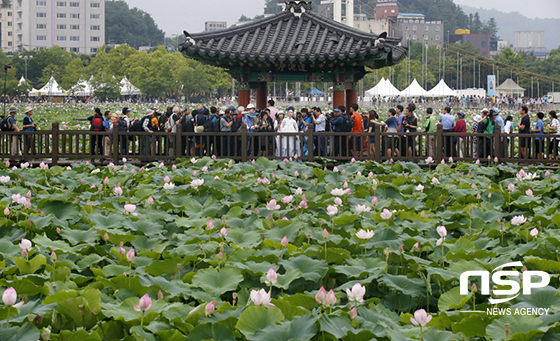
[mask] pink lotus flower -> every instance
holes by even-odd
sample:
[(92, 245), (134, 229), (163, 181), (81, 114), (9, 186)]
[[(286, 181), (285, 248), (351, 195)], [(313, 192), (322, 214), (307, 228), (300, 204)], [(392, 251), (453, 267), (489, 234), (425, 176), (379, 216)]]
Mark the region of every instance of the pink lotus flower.
[(56, 230), (57, 234), (60, 234), (61, 233), (61, 229), (57, 227)]
[(288, 245), (288, 240), (287, 236), (284, 236), (281, 241), (281, 246), (283, 247), (287, 247)]
[(533, 237), (537, 237), (539, 232), (537, 228), (535, 228), (530, 231), (530, 235)]
[(31, 241), (27, 240), (28, 239), (23, 238), (19, 244), (18, 244), (22, 251), (26, 251), (28, 252), (32, 250), (32, 245)]
[(271, 211), (280, 209), (281, 208), (280, 204), (279, 206), (274, 198), (267, 203), (266, 208), (267, 209)]
[(170, 180), (169, 176), (166, 175), (163, 180), (166, 184), (167, 183), (171, 181)]
[(334, 200), (335, 205), (338, 206), (342, 206), (343, 204), (341, 199), (339, 198), (341, 197), (336, 197)]
[(376, 196), (374, 196), (372, 200), (372, 205), (376, 206), (378, 204), (378, 200)]
[(154, 204), (154, 200), (152, 196), (151, 195), (148, 199), (148, 203), (150, 206)]
[(447, 231), (445, 227), (446, 226), (438, 226), (436, 229), (436, 230), (440, 237), (445, 238), (447, 235)]
[(347, 190), (346, 188), (345, 194), (347, 195), (351, 195), (352, 191), (351, 187), (350, 189), (349, 187)]
[(336, 172), (334, 173), (339, 172), (339, 170), (336, 166), (333, 168), (333, 172)]
[(250, 296), (251, 299), (256, 306), (272, 307), (274, 306), (271, 302), (271, 297), (270, 293), (268, 293), (263, 289), (259, 289), (261, 290), (252, 290)]
[(306, 200), (302, 200), (299, 205), (300, 208), (306, 209), (308, 208), (308, 204)]
[(530, 189), (529, 188), (526, 192), (526, 195), (530, 197), (533, 197), (534, 195), (532, 190)]
[(508, 186), (508, 190), (511, 192), (513, 192), (515, 189), (515, 185), (512, 183), (511, 182)]
[(119, 246), (119, 252), (122, 256), (123, 255), (126, 253), (126, 250), (121, 246)]
[(128, 252), (126, 256), (126, 257), (129, 262), (133, 262), (135, 258), (135, 252), (133, 248), (131, 248)]
[(431, 183), (434, 185), (438, 185), (440, 184), (439, 180), (435, 177), (433, 177)]
[(365, 294), (366, 290), (367, 289), (360, 284), (361, 283), (357, 283), (351, 288), (353, 289), (346, 288), (346, 292), (349, 300), (350, 302), (354, 301), (358, 303), (364, 302), (363, 301), (363, 297)]
[(110, 178), (106, 177), (103, 182), (103, 184), (107, 185), (109, 183), (109, 179)]
[(419, 248), (419, 242), (417, 242), (414, 244), (414, 247), (417, 251)]
[[(134, 169), (132, 169), (131, 172), (132, 175), (135, 175), (136, 174), (136, 170)], [(125, 166), (126, 168), (126, 165)]]
[(337, 298), (332, 289), (327, 293), (326, 300), (326, 305), (330, 306), (334, 306), (337, 302)]
[(4, 215), (8, 216), (10, 213), (10, 211), (8, 207), (7, 206), (4, 210)]
[(267, 284), (276, 284), (277, 282), (277, 275), (276, 271), (272, 268), (267, 272), (266, 276), (267, 280)]
[(4, 292), (2, 296), (2, 298), (4, 305), (17, 308), (21, 307), (24, 303), (23, 301), (19, 303), (15, 304), (17, 300), (17, 294), (16, 290), (12, 287), (8, 287)]
[(331, 217), (337, 214), (338, 212), (338, 208), (336, 206), (330, 205), (327, 208), (327, 215), (331, 216)]
[(222, 227), (222, 228), (218, 234), (220, 237), (225, 238), (228, 234), (228, 232), (226, 228), (224, 227)]
[(290, 196), (286, 196), (283, 198), (282, 199), (282, 203), (286, 204), (287, 205), (291, 203), (293, 199), (293, 197), (291, 194)]
[(214, 222), (212, 220), (208, 220), (210, 221), (207, 221), (206, 226), (207, 226), (207, 230), (213, 230), (214, 228)]
[(414, 314), (414, 318), (411, 318), (410, 321), (413, 325), (425, 327), (432, 319), (432, 316), (427, 314), (425, 310), (423, 309), (419, 309), (421, 310), (417, 310)]
[(215, 303), (216, 302), (212, 301), (210, 303), (206, 305), (204, 312), (205, 316), (209, 317), (209, 316), (213, 315), (212, 314), (215, 310)]
[(123, 194), (123, 191), (121, 187), (118, 186), (113, 189), (113, 194), (117, 196), (119, 196)]
[(391, 218), (393, 214), (392, 212), (385, 208), (380, 215), (381, 218), (385, 220), (387, 220)]
[[(450, 156), (448, 161), (451, 163), (453, 162), (453, 158), (451, 157)], [(443, 161), (442, 164), (444, 163)]]
[(351, 320), (357, 319), (356, 318), (358, 314), (356, 307), (355, 307), (350, 310), (350, 316)]
[(322, 305), (326, 305), (327, 303), (327, 293), (324, 287), (322, 286), (316, 295), (315, 298), (318, 303)]
[(152, 305), (152, 303), (151, 299), (148, 294), (145, 294), (145, 295), (141, 297), (139, 301), (139, 305), (135, 305), (134, 308), (136, 311), (145, 313), (145, 312), (150, 310)]

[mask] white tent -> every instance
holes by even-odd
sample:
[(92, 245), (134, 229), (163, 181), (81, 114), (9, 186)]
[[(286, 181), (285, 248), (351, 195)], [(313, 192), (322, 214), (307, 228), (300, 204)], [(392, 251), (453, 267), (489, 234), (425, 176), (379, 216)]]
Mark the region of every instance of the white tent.
[(401, 96), (404, 97), (418, 97), (422, 96), (424, 97), (428, 95), (428, 92), (422, 88), (419, 84), (415, 78), (412, 83), (406, 89), (401, 92)]
[(90, 82), (93, 77), (88, 81), (82, 80), (76, 84), (76, 85), (71, 88), (71, 92), (72, 92), (74, 96), (92, 96), (94, 91), (91, 82)]
[(382, 79), (375, 87), (371, 89), (366, 92), (367, 95), (372, 97), (375, 96), (397, 96), (401, 95), (401, 92), (396, 88), (395, 88), (389, 80), (382, 78)]
[(20, 80), (19, 79), (18, 87), (24, 84), (29, 84), (26, 79), (22, 76)]
[(59, 85), (54, 78), (55, 77), (51, 77), (51, 78), (47, 84), (42, 88), (38, 90), (35, 90), (35, 94), (31, 94), (34, 93), (33, 89), (30, 93), (30, 96), (67, 96), (68, 92), (63, 89), (59, 87)]
[(428, 92), (428, 96), (433, 97), (446, 97), (450, 96), (452, 97), (456, 97), (458, 96), (457, 92), (453, 91), (445, 82), (443, 78), (434, 88), (429, 91)]
[(485, 97), (486, 95), (486, 90), (481, 88), (479, 89), (471, 88), (467, 88), (469, 89), (460, 90), (456, 90), (457, 94), (458, 97), (467, 96), (472, 96)]
[(137, 95), (141, 95), (141, 93), (140, 89), (136, 87), (125, 77), (120, 81), (121, 87), (121, 91), (120, 91), (122, 96)]

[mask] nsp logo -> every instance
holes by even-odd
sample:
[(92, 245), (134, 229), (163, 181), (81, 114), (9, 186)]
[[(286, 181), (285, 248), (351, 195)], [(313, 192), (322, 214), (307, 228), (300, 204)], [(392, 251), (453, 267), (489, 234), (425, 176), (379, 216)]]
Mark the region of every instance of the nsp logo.
[[(492, 280), (496, 285), (510, 287), (508, 290), (498, 289), (492, 291), (493, 295), (504, 296), (515, 295), (508, 298), (499, 299), (489, 298), (489, 304), (495, 304), (504, 303), (514, 299), (520, 295), (520, 283), (506, 277), (519, 277), (519, 272), (512, 270), (508, 271), (499, 269), (514, 267), (523, 267), (522, 262), (512, 262), (500, 266), (495, 269), (492, 274)], [(550, 282), (550, 275), (542, 271), (525, 271), (522, 273), (523, 295), (531, 295), (532, 288), (542, 288), (547, 286)], [(461, 274), (460, 279), (460, 295), (468, 295), (469, 289), (469, 277), (480, 277), (481, 281), (481, 295), (490, 295), (490, 272), (486, 271), (468, 271)], [(539, 277), (541, 282), (532, 282), (532, 277)]]

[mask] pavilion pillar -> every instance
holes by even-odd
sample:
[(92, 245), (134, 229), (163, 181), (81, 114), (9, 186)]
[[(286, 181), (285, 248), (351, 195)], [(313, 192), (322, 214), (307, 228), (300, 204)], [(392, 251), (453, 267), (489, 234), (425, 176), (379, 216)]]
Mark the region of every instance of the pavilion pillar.
[(251, 93), (250, 88), (250, 84), (247, 82), (239, 82), (238, 85), (238, 105), (241, 106), (246, 107), (250, 102), (250, 95)]
[(261, 110), (267, 108), (267, 94), (268, 96), (267, 89), (267, 83), (265, 82), (259, 82), (258, 84), (257, 82), (256, 93), (256, 108)]
[(353, 104), (358, 103), (358, 98), (357, 83), (346, 83), (346, 105), (348, 113), (349, 111), (349, 107)]
[(333, 107), (334, 109), (338, 108), (338, 107), (346, 104), (345, 102), (346, 94), (345, 83), (343, 82), (336, 82), (334, 83), (333, 92)]

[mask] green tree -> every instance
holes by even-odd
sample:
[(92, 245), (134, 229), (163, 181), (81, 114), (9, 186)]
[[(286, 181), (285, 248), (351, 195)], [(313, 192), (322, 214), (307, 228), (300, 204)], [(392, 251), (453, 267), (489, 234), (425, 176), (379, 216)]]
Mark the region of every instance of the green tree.
[(78, 83), (84, 76), (84, 71), (85, 69), (82, 60), (78, 58), (74, 58), (69, 64), (67, 64), (62, 75), (58, 80), (60, 85), (64, 89), (69, 89)]
[(110, 76), (106, 74), (99, 74), (93, 78), (92, 82), (92, 86), (94, 90), (94, 96), (102, 98), (111, 99), (115, 99), (120, 97), (120, 84), (118, 80), (114, 76)]
[(135, 48), (142, 46), (157, 46), (164, 43), (164, 32), (157, 27), (151, 15), (137, 8), (130, 9), (128, 5), (125, 1), (119, 0), (117, 1), (106, 1), (105, 6), (106, 43), (111, 44), (127, 44)]

